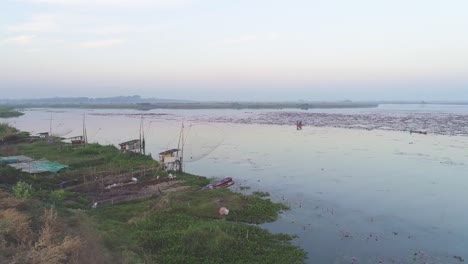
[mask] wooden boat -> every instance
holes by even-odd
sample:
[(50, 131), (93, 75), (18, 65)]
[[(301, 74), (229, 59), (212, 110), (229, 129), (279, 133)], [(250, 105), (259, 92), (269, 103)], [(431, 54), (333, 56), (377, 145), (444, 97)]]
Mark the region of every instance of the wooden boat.
[(225, 184), (220, 185), (215, 188), (226, 188), (230, 186), (234, 185), (235, 182), (233, 181), (229, 181), (231, 182), (228, 182)]
[(227, 177), (223, 179), (207, 185), (202, 189), (208, 189), (221, 188), (225, 188), (230, 186), (234, 184), (231, 177)]

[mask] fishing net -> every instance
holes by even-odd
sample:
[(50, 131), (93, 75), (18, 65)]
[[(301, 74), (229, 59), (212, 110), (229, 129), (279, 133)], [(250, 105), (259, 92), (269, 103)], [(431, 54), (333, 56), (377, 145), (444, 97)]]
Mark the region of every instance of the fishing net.
[(194, 162), (202, 159), (209, 155), (219, 147), (224, 141), (226, 137), (224, 130), (217, 126), (212, 124), (192, 124), (186, 127), (186, 131), (184, 134), (184, 162)]

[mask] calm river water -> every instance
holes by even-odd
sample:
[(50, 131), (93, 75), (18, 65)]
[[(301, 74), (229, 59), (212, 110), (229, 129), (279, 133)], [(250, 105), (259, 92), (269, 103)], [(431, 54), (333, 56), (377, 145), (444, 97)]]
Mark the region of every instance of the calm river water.
[[(86, 123), (89, 140), (103, 144), (115, 144), (138, 137), (140, 114), (145, 114), (145, 130), (147, 138), (147, 151), (155, 154), (167, 148), (176, 147), (181, 124), (185, 124), (186, 145), (185, 149), (186, 171), (210, 177), (233, 177), (237, 183), (233, 188), (239, 190), (240, 186), (250, 186), (249, 192), (258, 190), (269, 192), (273, 200), (288, 203), (292, 209), (283, 213), (278, 221), (262, 225), (273, 232), (282, 232), (299, 235), (295, 242), (309, 252), (309, 263), (400, 263), (460, 263), (459, 256), (468, 261), (468, 137), (411, 134), (404, 132), (305, 127), (302, 131), (296, 131), (294, 126), (283, 126), (247, 124), (213, 123), (199, 121), (211, 116), (243, 115), (247, 110), (156, 110), (145, 112), (130, 110), (75, 110), (35, 109), (26, 111), (24, 116), (6, 120), (20, 129), (35, 132), (49, 131), (52, 117), (52, 132), (65, 137), (81, 134), (82, 113), (86, 113)], [(446, 106), (427, 108), (412, 106), (386, 106), (374, 110), (354, 109), (349, 112), (382, 111), (423, 111), (468, 113), (467, 107)], [(345, 112), (349, 110), (315, 110), (329, 112)]]

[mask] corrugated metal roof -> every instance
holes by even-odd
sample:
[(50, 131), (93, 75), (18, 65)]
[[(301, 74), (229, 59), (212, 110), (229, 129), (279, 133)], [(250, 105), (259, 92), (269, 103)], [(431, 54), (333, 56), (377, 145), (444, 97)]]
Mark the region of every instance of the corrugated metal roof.
[(169, 149), (171, 150), (167, 150), (160, 153), (158, 154), (161, 155), (172, 154), (172, 153), (180, 151), (180, 149)]
[(136, 143), (140, 141), (139, 139), (135, 139), (133, 140), (127, 141), (119, 144), (120, 146), (125, 145), (132, 144)]

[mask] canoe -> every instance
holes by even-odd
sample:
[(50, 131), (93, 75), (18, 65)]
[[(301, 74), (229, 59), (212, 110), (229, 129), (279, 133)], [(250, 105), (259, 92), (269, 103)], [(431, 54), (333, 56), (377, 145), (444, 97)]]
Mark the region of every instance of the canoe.
[(214, 188), (226, 188), (230, 186), (234, 185), (235, 182), (233, 181), (229, 181), (231, 182), (228, 182), (222, 185), (220, 185)]
[(230, 186), (234, 184), (231, 177), (227, 177), (219, 181), (217, 181), (211, 184), (209, 184), (202, 189), (210, 189), (226, 187)]

